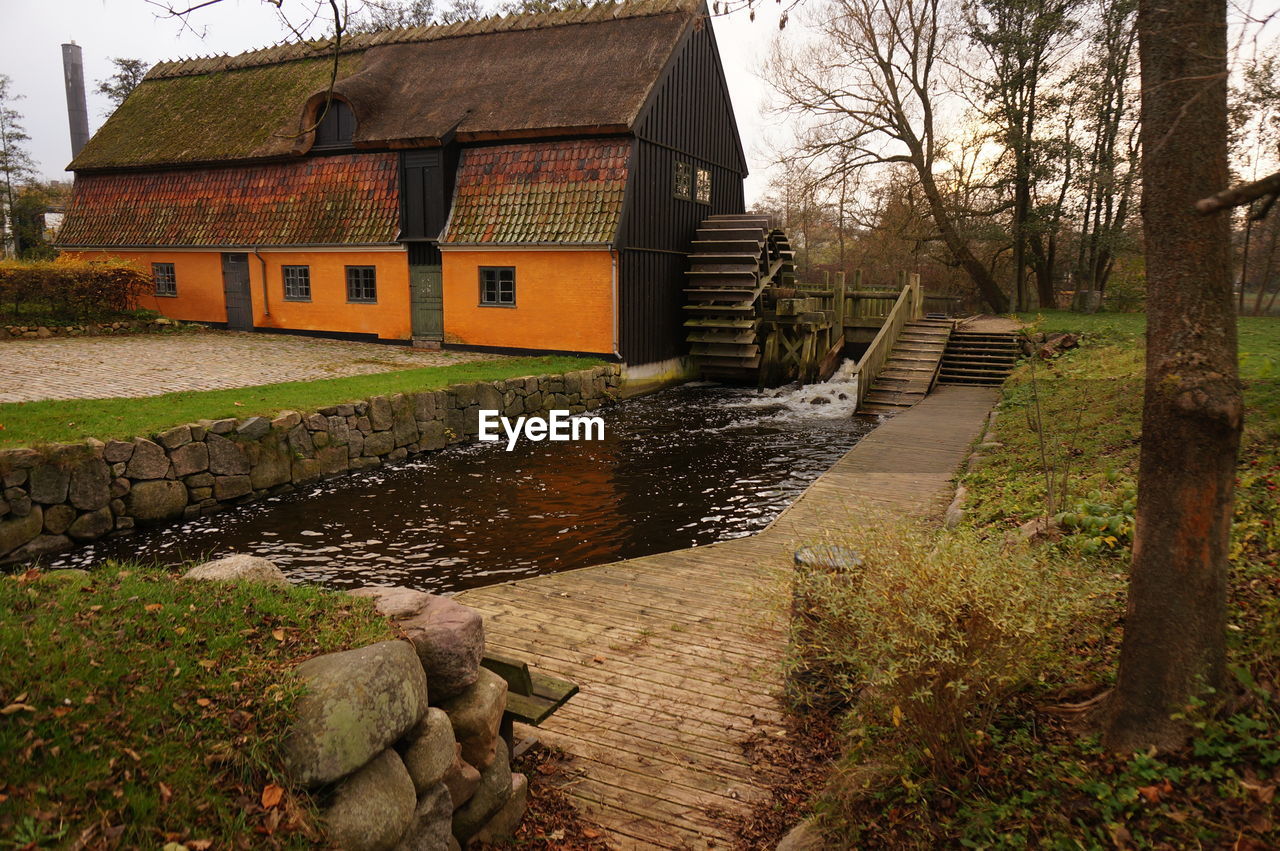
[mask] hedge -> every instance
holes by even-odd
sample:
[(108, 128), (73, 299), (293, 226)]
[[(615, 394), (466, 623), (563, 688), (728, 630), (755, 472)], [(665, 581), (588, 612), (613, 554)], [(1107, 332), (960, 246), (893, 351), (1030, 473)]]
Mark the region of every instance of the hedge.
[(72, 321), (89, 319), (107, 314), (121, 314), (137, 309), (139, 297), (150, 290), (153, 284), (149, 275), (126, 263), (119, 261), (96, 262), (74, 261), (2, 261), (0, 265), (0, 317), (19, 323), (26, 316), (36, 315), (62, 317)]

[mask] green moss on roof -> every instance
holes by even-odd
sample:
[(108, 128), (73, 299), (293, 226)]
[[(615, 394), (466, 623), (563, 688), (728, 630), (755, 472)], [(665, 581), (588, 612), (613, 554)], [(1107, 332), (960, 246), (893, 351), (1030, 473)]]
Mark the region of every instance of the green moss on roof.
[[(309, 96), (328, 87), (332, 66), (331, 57), (201, 75), (146, 80), (134, 91), (99, 130), (69, 167), (77, 170), (116, 166), (194, 163), (286, 155), (295, 145), (302, 105)], [(341, 56), (339, 63), (339, 79), (360, 70), (363, 54)]]

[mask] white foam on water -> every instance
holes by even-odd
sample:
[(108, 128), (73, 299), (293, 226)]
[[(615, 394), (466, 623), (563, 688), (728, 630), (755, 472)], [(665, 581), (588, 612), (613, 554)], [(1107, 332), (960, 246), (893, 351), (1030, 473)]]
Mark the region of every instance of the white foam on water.
[[(827, 381), (806, 385), (795, 383), (759, 391), (755, 394), (741, 397), (726, 403), (731, 407), (760, 409), (763, 416), (754, 422), (794, 422), (818, 418), (827, 419), (846, 419), (855, 415), (857, 404), (857, 388), (856, 361), (846, 358)], [(735, 426), (740, 427), (747, 424), (739, 422)]]

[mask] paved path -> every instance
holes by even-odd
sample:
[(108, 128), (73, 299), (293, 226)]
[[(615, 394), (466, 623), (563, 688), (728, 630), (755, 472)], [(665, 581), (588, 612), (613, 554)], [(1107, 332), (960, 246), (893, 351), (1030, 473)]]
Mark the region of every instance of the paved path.
[(402, 346), (341, 341), (287, 335), (218, 331), (201, 333), (0, 341), (0, 403), (42, 400), (149, 396), (178, 391), (199, 391), (328, 378), (451, 364), (498, 357), (494, 355), (454, 352), (433, 352)]
[(765, 531), (747, 538), (466, 591), (459, 599), (485, 613), (487, 640), (496, 652), (524, 658), (547, 673), (579, 682), (582, 691), (539, 730), (539, 738), (570, 753), (572, 774), (564, 786), (584, 813), (604, 827), (617, 848), (728, 848), (733, 841), (725, 822), (768, 795), (768, 769), (751, 764), (749, 746), (782, 735), (780, 660), (785, 648), (784, 617), (791, 555), (795, 548), (878, 510), (921, 516), (939, 516), (952, 495), (948, 482), (981, 431), (997, 393), (992, 388), (941, 387), (923, 401), (875, 429), (819, 479)]

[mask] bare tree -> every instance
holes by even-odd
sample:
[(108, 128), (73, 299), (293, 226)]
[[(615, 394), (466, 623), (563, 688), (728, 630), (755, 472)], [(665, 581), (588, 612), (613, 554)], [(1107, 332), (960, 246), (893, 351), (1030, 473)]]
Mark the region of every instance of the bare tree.
[(1225, 0), (1139, 0), (1138, 31), (1142, 86), (1143, 216), (1148, 282), (1147, 349), (1139, 480), (1141, 484), (1126, 615), (1117, 684), (1108, 701), (1104, 740), (1114, 750), (1181, 746), (1190, 728), (1182, 713), (1207, 690), (1224, 686), (1227, 570), (1234, 483), (1242, 417), (1230, 275), (1230, 218), (1225, 212), (1197, 213), (1196, 202), (1228, 185), (1227, 30)]
[(776, 46), (765, 72), (784, 101), (783, 110), (810, 121), (809, 131), (801, 141), (798, 155), (822, 163), (828, 175), (905, 162), (913, 168), (941, 240), (991, 309), (1005, 313), (1010, 303), (986, 265), (979, 260), (962, 234), (939, 173), (944, 165), (935, 109), (940, 93), (940, 49), (945, 37), (942, 25), (942, 0), (830, 0), (819, 8), (814, 23), (822, 38), (806, 49), (790, 44)]
[(143, 81), (148, 69), (146, 62), (142, 59), (130, 58), (113, 58), (111, 61), (116, 70), (110, 77), (97, 81), (96, 92), (107, 96), (112, 104), (112, 110), (119, 107), (127, 97)]
[(0, 255), (12, 256), (16, 249), (14, 238), (16, 229), (15, 214), (20, 188), (35, 175), (35, 166), (24, 144), (30, 139), (21, 123), (22, 117), (12, 104), (24, 96), (10, 91), (11, 79), (6, 75), (0, 74), (0, 177), (3, 181), (3, 195), (0, 199)]

